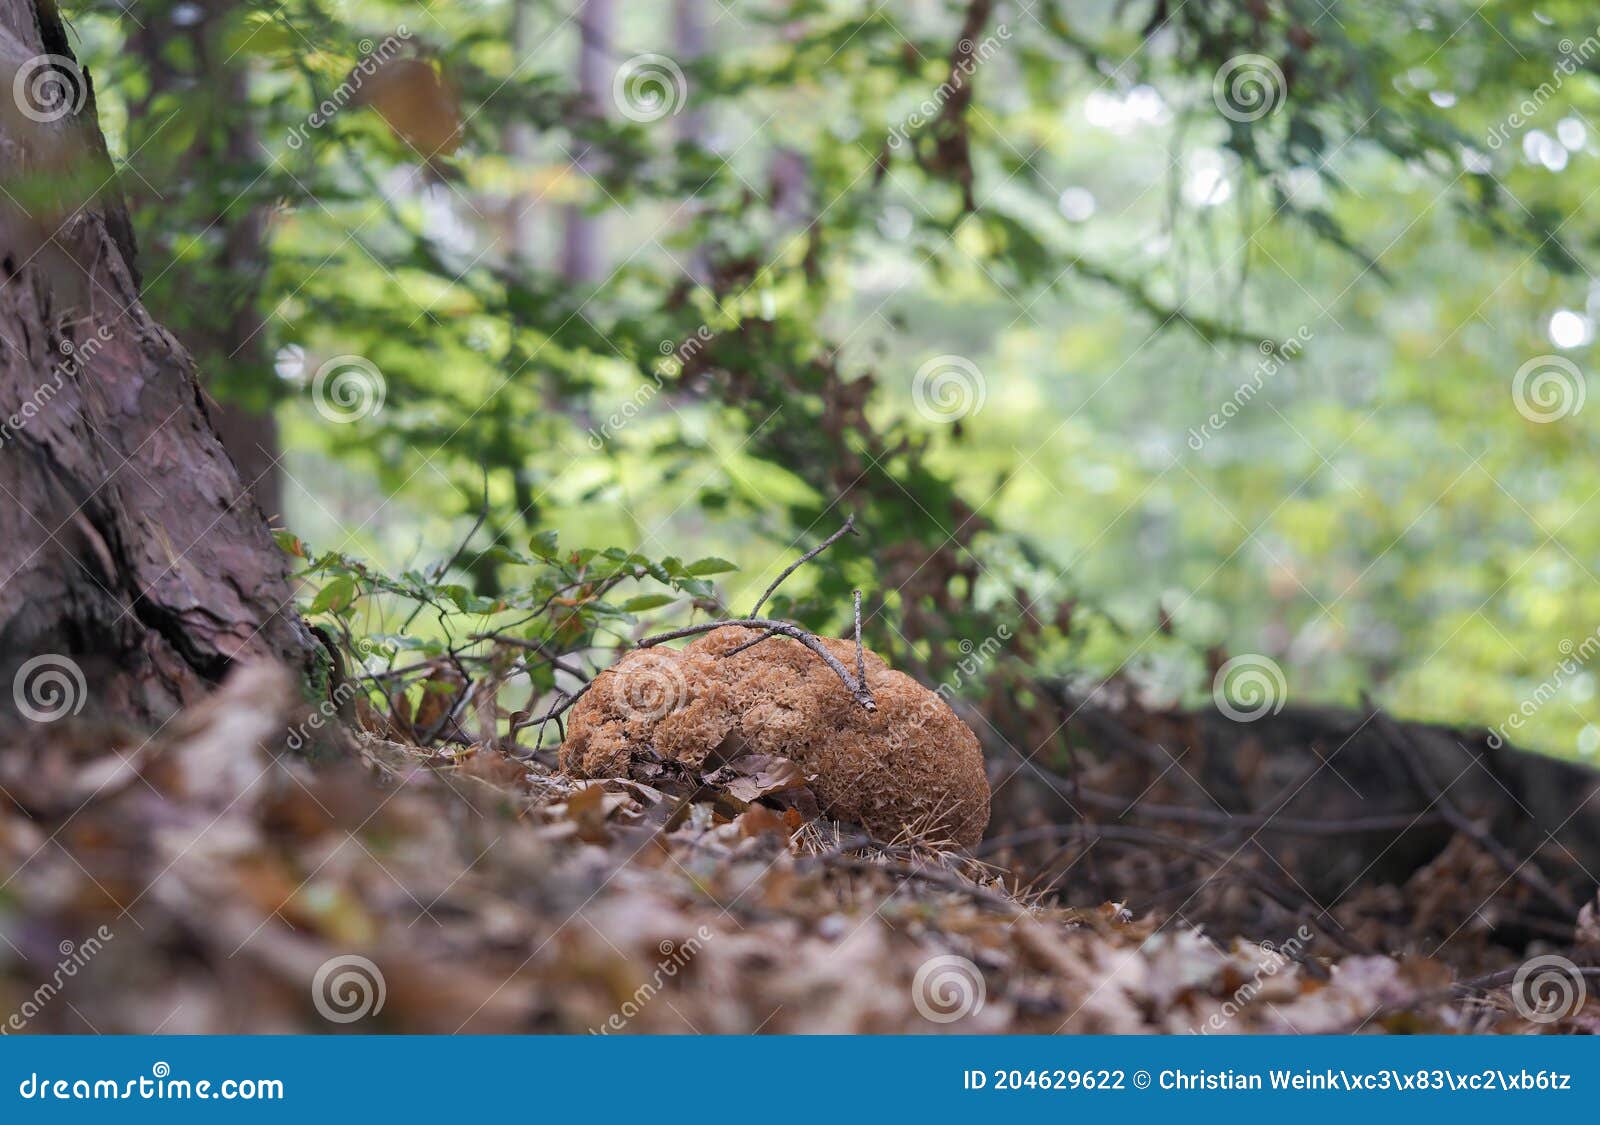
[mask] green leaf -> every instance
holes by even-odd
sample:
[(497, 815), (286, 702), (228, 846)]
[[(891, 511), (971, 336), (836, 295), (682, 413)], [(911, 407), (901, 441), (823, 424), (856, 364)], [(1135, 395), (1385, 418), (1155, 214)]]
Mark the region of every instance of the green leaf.
[(353, 577), (345, 575), (334, 578), (321, 588), (312, 602), (311, 609), (312, 614), (327, 612), (338, 613), (349, 607), (359, 595), (359, 586)]
[(288, 28), (267, 13), (249, 13), (240, 23), (228, 28), (225, 38), (226, 48), (231, 56), (242, 53), (248, 56), (259, 57), (284, 56), (301, 47), (300, 43)]
[(676, 600), (674, 595), (659, 593), (655, 593), (636, 596), (624, 602), (621, 608), (626, 612), (633, 613), (645, 611), (666, 605)]
[(700, 559), (688, 565), (685, 572), (694, 576), (703, 576), (733, 571), (737, 569), (736, 565), (728, 560), (712, 556)]
[(490, 547), (484, 551), (482, 557), (510, 565), (533, 565), (537, 560), (499, 544)]
[(534, 555), (542, 559), (549, 560), (556, 558), (558, 550), (558, 532), (553, 529), (546, 529), (535, 533), (529, 540), (529, 549)]

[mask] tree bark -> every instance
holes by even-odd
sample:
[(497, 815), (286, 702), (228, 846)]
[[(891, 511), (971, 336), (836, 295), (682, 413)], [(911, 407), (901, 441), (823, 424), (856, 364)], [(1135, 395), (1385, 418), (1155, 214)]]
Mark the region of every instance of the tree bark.
[[(155, 252), (151, 273), (160, 279), (143, 293), (146, 305), (184, 344), (199, 363), (216, 428), (241, 477), (269, 518), (283, 517), (283, 480), (278, 426), (273, 406), (277, 388), (260, 307), (267, 224), (265, 200), (248, 202), (230, 189), (214, 213), (194, 217), (210, 237), (183, 252)], [(219, 91), (222, 106), (244, 106), (249, 96), (248, 56), (228, 49), (224, 35), (230, 16), (243, 6), (240, 0), (201, 0), (183, 23), (173, 22), (170, 3), (141, 8), (144, 26), (131, 19), (130, 40), (148, 75), (149, 91), (130, 114), (128, 149), (150, 156), (146, 143), (165, 127), (168, 119), (154, 111), (159, 95), (191, 97), (202, 91)], [(164, 165), (142, 171), (154, 183), (248, 182), (264, 178), (266, 169), (253, 116), (211, 107), (191, 144)], [(194, 233), (172, 224), (161, 235), (177, 245)], [(194, 294), (204, 291), (208, 299), (196, 304)], [(161, 199), (159, 190), (148, 193), (155, 202)]]
[[(607, 62), (611, 49), (615, 19), (614, 0), (582, 0), (577, 22), (580, 38), (577, 77), (578, 94), (585, 113), (599, 117), (608, 77)], [(562, 258), (562, 276), (575, 284), (590, 284), (601, 280), (603, 246), (601, 219), (589, 214), (580, 204), (570, 204), (565, 207)], [(587, 148), (575, 155), (574, 166), (581, 175), (589, 176), (595, 168), (596, 157)]]
[[(97, 121), (92, 84), (73, 59), (54, 0), (0, 0), (0, 183), (0, 385), (0, 722), (14, 722), (23, 699), (18, 668), (43, 653), (66, 658), (82, 672), (87, 710), (160, 723), (240, 660), (277, 659), (306, 670), (316, 644), (295, 611), (286, 560), (273, 543), (264, 519), (217, 438), (189, 355), (141, 304), (131, 231)], [(27, 108), (9, 92), (24, 89), (23, 70), (32, 79), (45, 72), (56, 82), (57, 95)]]

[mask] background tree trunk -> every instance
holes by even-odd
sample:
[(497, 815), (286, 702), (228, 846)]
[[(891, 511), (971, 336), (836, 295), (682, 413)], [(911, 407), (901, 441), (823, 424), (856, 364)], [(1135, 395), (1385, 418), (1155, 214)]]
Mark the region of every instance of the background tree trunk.
[[(577, 18), (580, 40), (577, 74), (578, 94), (585, 113), (599, 116), (604, 112), (602, 107), (613, 63), (609, 63), (615, 22), (614, 0), (584, 0)], [(562, 274), (570, 282), (586, 284), (601, 280), (603, 247), (601, 219), (587, 213), (581, 204), (570, 204), (565, 208), (562, 259)], [(586, 148), (575, 155), (574, 166), (585, 179), (596, 165), (595, 155)]]
[[(53, 0), (0, 0), (0, 76), (7, 94), (0, 103), (0, 337), (0, 676), (0, 715), (10, 720), (20, 692), (5, 690), (26, 660), (47, 653), (73, 660), (87, 681), (86, 707), (143, 721), (162, 721), (240, 659), (274, 658), (305, 668), (315, 643), (294, 610), (286, 560), (272, 542), (263, 515), (220, 444), (187, 353), (147, 312), (140, 299), (132, 236), (97, 121), (92, 84), (77, 68)], [(9, 95), (23, 70), (55, 79), (57, 94), (26, 109)]]
[[(137, 178), (127, 185), (135, 200), (159, 211), (162, 191), (180, 183), (219, 197), (216, 210), (191, 220), (213, 238), (196, 247), (181, 224), (167, 222), (157, 237), (165, 243), (185, 243), (182, 254), (172, 244), (153, 249), (148, 228), (143, 234), (147, 271), (153, 278), (143, 295), (147, 308), (189, 348), (202, 373), (215, 426), (242, 479), (270, 519), (283, 517), (283, 480), (278, 427), (274, 407), (277, 389), (260, 306), (261, 285), (266, 266), (266, 200), (238, 195), (232, 186), (219, 195), (215, 184), (257, 183), (268, 178), (253, 114), (239, 114), (237, 107), (248, 105), (248, 55), (228, 48), (224, 38), (229, 16), (241, 8), (241, 0), (202, 0), (180, 21), (174, 18), (174, 3), (145, 3), (128, 19), (130, 43), (144, 61), (150, 87), (130, 110), (128, 149), (141, 154), (142, 176), (162, 187), (151, 191)], [(151, 165), (156, 146), (148, 145), (169, 125), (171, 99), (200, 97), (207, 91), (221, 92), (221, 99), (204, 99), (204, 120), (180, 155)], [(172, 50), (175, 39), (189, 49)]]

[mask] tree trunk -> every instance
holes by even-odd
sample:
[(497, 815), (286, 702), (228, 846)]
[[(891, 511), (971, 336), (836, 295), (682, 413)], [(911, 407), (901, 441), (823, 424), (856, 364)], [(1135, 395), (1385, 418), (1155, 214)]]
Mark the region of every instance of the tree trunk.
[[(283, 518), (283, 477), (274, 402), (278, 392), (261, 311), (261, 283), (266, 271), (266, 202), (249, 202), (231, 193), (217, 212), (194, 217), (214, 239), (214, 248), (164, 254), (158, 282), (143, 294), (146, 305), (184, 344), (200, 365), (214, 425), (241, 478), (269, 518)], [(217, 90), (224, 106), (241, 106), (250, 93), (247, 57), (227, 46), (227, 20), (242, 7), (242, 0), (201, 0), (180, 27), (165, 20), (165, 11), (144, 14), (147, 27), (134, 20), (133, 47), (141, 54), (150, 82), (146, 105), (159, 94)], [(169, 166), (158, 166), (156, 182), (227, 181), (237, 175), (241, 183), (266, 176), (266, 162), (252, 121), (210, 106), (192, 144)], [(165, 117), (133, 116), (127, 148), (147, 155), (146, 142), (165, 126)], [(176, 242), (185, 232), (170, 223), (164, 230)], [(198, 290), (206, 292), (206, 302), (193, 301)], [(174, 40), (188, 47), (173, 51)]]
[[(611, 49), (615, 19), (614, 0), (583, 0), (577, 20), (580, 38), (577, 77), (578, 92), (584, 113), (599, 116), (603, 111), (602, 106), (609, 72), (607, 62)], [(601, 280), (602, 232), (600, 219), (587, 213), (580, 204), (569, 204), (565, 209), (562, 260), (562, 276), (572, 283), (589, 284)], [(586, 148), (575, 156), (574, 166), (582, 176), (589, 177), (596, 165), (596, 157)]]
[[(278, 426), (273, 405), (277, 391), (260, 303), (265, 264), (266, 199), (248, 200), (229, 189), (212, 214), (196, 214), (185, 224), (166, 224), (158, 237), (167, 244), (156, 250), (145, 240), (148, 270), (155, 279), (142, 295), (147, 308), (189, 348), (202, 373), (215, 426), (242, 479), (270, 520), (284, 515)], [(168, 125), (168, 116), (157, 111), (158, 98), (191, 97), (198, 91), (220, 91), (220, 106), (243, 106), (249, 96), (247, 55), (230, 49), (225, 35), (229, 20), (243, 5), (241, 0), (202, 0), (182, 23), (172, 20), (171, 3), (140, 7), (143, 26), (130, 14), (130, 43), (143, 62), (149, 85), (145, 96), (130, 108), (128, 148), (143, 156), (142, 176), (155, 184), (252, 182), (264, 178), (267, 170), (253, 116), (207, 105), (192, 144), (152, 170), (147, 143)], [(137, 201), (143, 188), (146, 202), (159, 205), (161, 194), (138, 181), (128, 184)], [(193, 239), (195, 227), (202, 228), (209, 238)], [(196, 292), (206, 292), (205, 302), (194, 302)]]
[(286, 561), (272, 541), (262, 515), (218, 440), (187, 352), (142, 306), (130, 228), (97, 122), (92, 85), (73, 59), (54, 0), (0, 0), (0, 82), (20, 96), (0, 99), (0, 336), (0, 674), (0, 719), (37, 718), (38, 706), (18, 669), (42, 655), (68, 662), (87, 689), (71, 706), (148, 722), (163, 720), (240, 660), (275, 658), (306, 669), (315, 643), (294, 609)]
[[(704, 0), (674, 0), (674, 46), (679, 62), (686, 65), (699, 60), (708, 52), (709, 34), (705, 19)], [(678, 117), (676, 129), (679, 142), (704, 145), (707, 139), (708, 126), (706, 113), (699, 99), (691, 97), (685, 111)]]
[[(539, 132), (529, 121), (517, 120), (508, 124), (505, 137), (506, 151), (513, 161), (518, 184), (522, 186), (508, 196), (505, 227), (509, 245), (508, 261), (520, 279), (528, 276), (536, 266), (537, 193), (527, 186), (536, 157)], [(534, 0), (512, 0), (510, 34), (514, 67), (522, 67), (530, 55), (541, 45)]]

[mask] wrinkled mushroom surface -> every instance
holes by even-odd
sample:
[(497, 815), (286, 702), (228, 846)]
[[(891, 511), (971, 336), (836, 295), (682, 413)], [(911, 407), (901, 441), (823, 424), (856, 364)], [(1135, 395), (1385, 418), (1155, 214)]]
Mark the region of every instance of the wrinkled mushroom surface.
[[(871, 712), (856, 702), (838, 676), (814, 653), (792, 638), (772, 637), (740, 653), (732, 651), (762, 635), (756, 630), (731, 625), (708, 633), (680, 651), (654, 647), (635, 651), (601, 674), (573, 709), (560, 753), (561, 767), (580, 777), (626, 776), (632, 753), (648, 750), (698, 769), (753, 752), (790, 758), (815, 778), (811, 784), (826, 813), (862, 825), (877, 838), (892, 839), (908, 828), (929, 839), (943, 837), (970, 847), (980, 840), (989, 815), (989, 788), (978, 740), (941, 697), (867, 652), (866, 677), (877, 707)], [(849, 641), (820, 639), (846, 668), (855, 669), (855, 648)]]

